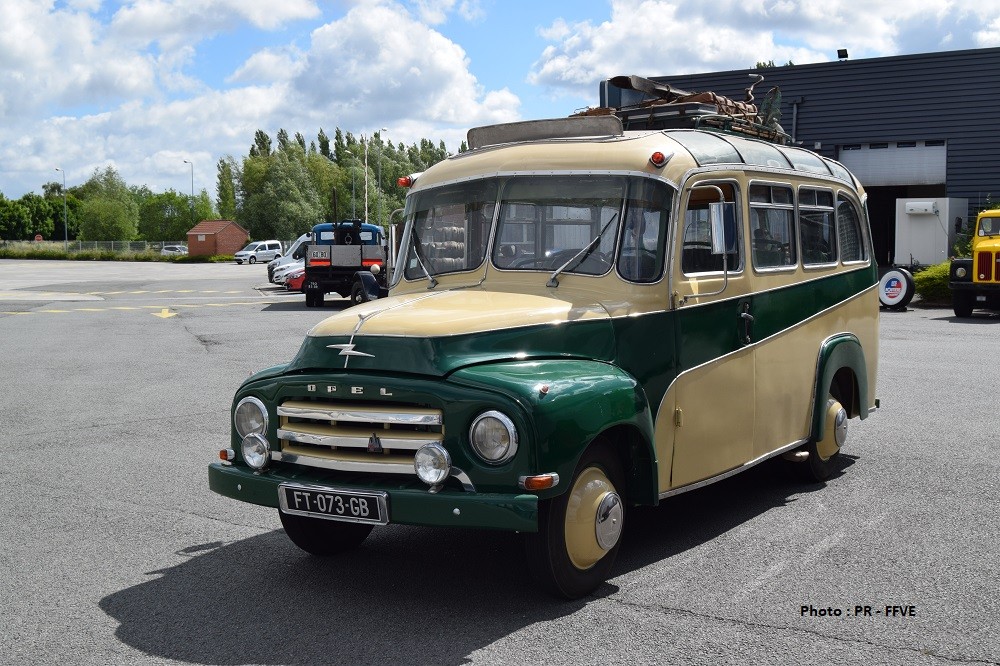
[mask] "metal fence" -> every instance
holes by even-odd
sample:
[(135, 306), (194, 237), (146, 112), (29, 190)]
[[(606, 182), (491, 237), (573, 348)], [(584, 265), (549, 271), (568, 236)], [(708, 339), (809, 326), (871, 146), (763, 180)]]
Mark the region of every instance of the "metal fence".
[(123, 253), (142, 253), (146, 252), (157, 253), (165, 246), (174, 245), (187, 245), (187, 241), (168, 241), (158, 242), (136, 241), (75, 241), (0, 241), (0, 248), (7, 248), (26, 251), (42, 251), (46, 250), (76, 252), (89, 251)]

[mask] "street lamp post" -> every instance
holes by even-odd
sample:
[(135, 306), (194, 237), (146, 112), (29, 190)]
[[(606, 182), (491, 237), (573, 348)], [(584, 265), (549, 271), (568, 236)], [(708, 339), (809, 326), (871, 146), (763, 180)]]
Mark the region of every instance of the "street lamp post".
[(194, 214), (194, 194), (193, 171), (193, 162), (186, 160), (182, 160), (190, 165), (191, 173), (191, 195), (190, 202), (191, 224), (191, 228), (195, 227)]
[(67, 221), (66, 178), (65, 171), (60, 168), (55, 168), (55, 170), (61, 172), (63, 176), (63, 204), (64, 232), (64, 251), (68, 252), (68, 226)]
[(370, 140), (370, 136), (367, 140), (362, 134), (362, 141), (364, 145), (364, 172), (365, 176), (364, 189), (364, 221), (369, 222), (368, 203), (368, 143)]
[(389, 130), (383, 126), (380, 131), (379, 136), (377, 174), (376, 202), (377, 208), (378, 223), (381, 227), (383, 223), (382, 213), (381, 192), (381, 169), (382, 133)]

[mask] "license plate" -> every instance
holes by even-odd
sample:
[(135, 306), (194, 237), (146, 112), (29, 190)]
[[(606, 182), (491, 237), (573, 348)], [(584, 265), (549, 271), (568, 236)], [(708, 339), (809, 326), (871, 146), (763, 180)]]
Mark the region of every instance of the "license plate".
[(312, 486), (286, 485), (282, 483), (279, 487), (279, 504), (282, 511), (290, 514), (303, 515), (345, 522), (367, 523), (384, 525), (389, 522), (387, 499), (387, 492), (362, 492)]
[(320, 287), (319, 286), (317, 282), (309, 282), (307, 286), (307, 288), (312, 289), (317, 289)]
[(986, 296), (984, 295), (977, 295), (976, 298), (977, 302), (985, 302), (986, 300)]

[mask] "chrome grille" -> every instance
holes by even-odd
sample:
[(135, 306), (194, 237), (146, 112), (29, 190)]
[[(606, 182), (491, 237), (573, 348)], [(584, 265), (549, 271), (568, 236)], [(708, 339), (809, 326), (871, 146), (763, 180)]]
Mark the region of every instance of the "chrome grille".
[(413, 456), (422, 445), (443, 442), (443, 418), (440, 410), (361, 404), (289, 400), (277, 407), (279, 421), (277, 433), (282, 449), (271, 453), (274, 460), (322, 468), (365, 473), (386, 473), (414, 475)]

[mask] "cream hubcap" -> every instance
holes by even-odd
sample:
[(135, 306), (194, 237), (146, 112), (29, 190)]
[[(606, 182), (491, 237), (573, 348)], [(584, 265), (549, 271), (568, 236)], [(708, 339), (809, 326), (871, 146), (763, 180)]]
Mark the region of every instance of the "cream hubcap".
[(567, 552), (570, 560), (575, 567), (582, 570), (589, 569), (618, 543), (623, 527), (624, 509), (621, 499), (613, 485), (603, 471), (595, 467), (588, 467), (579, 475), (570, 491), (566, 512), (564, 529)]
[(822, 439), (816, 445), (817, 453), (822, 460), (828, 460), (840, 450), (847, 440), (848, 419), (846, 411), (840, 402), (830, 397), (827, 404), (825, 426)]

